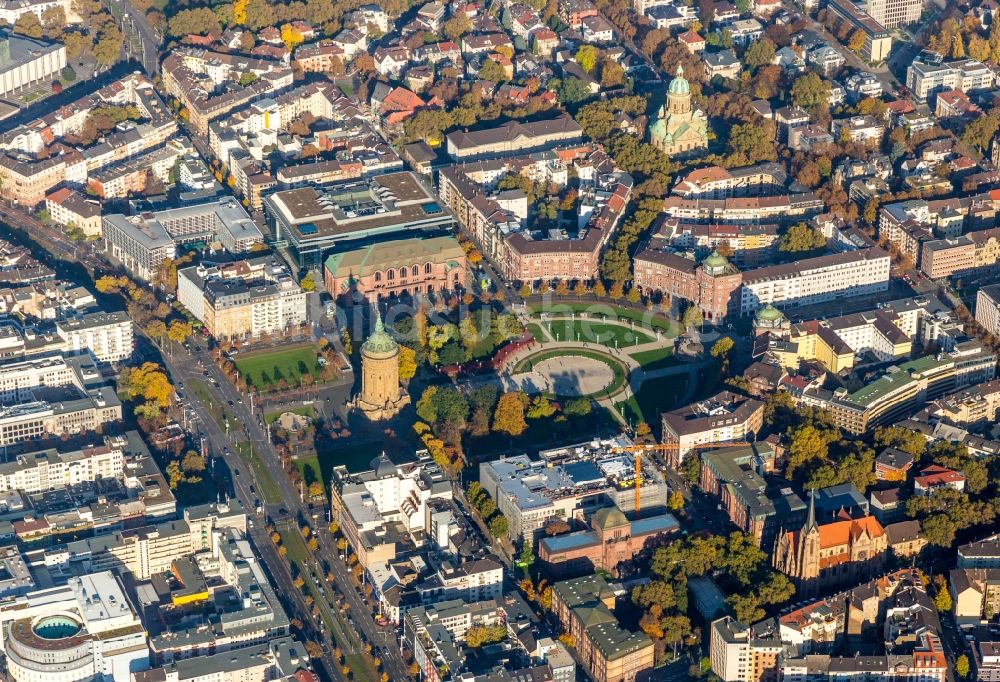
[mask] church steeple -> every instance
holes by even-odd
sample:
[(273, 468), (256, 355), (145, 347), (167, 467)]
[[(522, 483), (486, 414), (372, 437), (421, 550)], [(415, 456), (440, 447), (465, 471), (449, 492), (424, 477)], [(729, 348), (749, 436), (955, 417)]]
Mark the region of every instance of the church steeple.
[(809, 503), (807, 517), (805, 524), (803, 527), (803, 534), (807, 534), (817, 527), (815, 512), (815, 491), (811, 489), (809, 495)]

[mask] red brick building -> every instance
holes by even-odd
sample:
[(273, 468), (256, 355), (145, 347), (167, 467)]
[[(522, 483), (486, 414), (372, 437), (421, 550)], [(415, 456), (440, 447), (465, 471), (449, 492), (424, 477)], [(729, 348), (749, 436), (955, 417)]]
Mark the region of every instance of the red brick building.
[(653, 249), (646, 249), (634, 257), (634, 283), (646, 294), (658, 293), (671, 299), (680, 298), (689, 301), (700, 308), (706, 319), (713, 322), (721, 321), (728, 313), (739, 311), (738, 293), (742, 282), (741, 272), (715, 251), (700, 264), (693, 260), (669, 252)]
[(640, 551), (648, 540), (662, 534), (676, 532), (679, 526), (677, 521), (670, 513), (630, 522), (617, 507), (599, 509), (591, 518), (592, 530), (577, 532), (540, 540), (538, 546), (539, 558), (546, 563), (553, 575), (561, 577), (591, 573), (597, 570), (607, 570), (617, 577), (619, 564), (629, 560)]

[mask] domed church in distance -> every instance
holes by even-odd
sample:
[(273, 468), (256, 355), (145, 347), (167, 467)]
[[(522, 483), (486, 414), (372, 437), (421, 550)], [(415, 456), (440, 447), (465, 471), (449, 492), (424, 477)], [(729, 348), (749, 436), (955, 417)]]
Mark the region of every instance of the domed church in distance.
[(692, 110), (689, 82), (683, 77), (683, 68), (678, 66), (675, 77), (669, 85), (666, 105), (661, 107), (655, 119), (649, 127), (649, 140), (651, 144), (665, 152), (669, 156), (687, 153), (695, 150), (708, 148), (707, 118), (702, 110)]

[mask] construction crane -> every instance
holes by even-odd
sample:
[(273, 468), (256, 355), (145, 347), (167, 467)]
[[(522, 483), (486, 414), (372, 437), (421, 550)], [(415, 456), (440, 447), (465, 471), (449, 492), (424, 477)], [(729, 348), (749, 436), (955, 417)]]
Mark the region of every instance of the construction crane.
[[(641, 467), (641, 456), (643, 452), (651, 451), (662, 452), (673, 452), (681, 449), (681, 445), (677, 443), (666, 443), (662, 444), (635, 445), (612, 448), (611, 452), (634, 452), (634, 466), (635, 470), (634, 491), (634, 510), (637, 515), (640, 509)], [(746, 447), (749, 443), (737, 441), (738, 442), (718, 442), (698, 444), (684, 446), (684, 450), (709, 449), (716, 449), (730, 447)]]

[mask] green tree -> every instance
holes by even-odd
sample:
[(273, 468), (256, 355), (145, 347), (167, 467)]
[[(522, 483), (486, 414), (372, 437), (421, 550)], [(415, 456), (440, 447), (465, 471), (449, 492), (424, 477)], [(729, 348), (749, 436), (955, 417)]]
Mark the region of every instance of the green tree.
[(502, 82), (506, 79), (506, 75), (502, 66), (497, 62), (488, 58), (484, 59), (479, 71), (479, 78), (496, 83)]
[(803, 467), (817, 461), (824, 461), (828, 459), (829, 443), (826, 434), (821, 431), (811, 424), (803, 424), (792, 431), (789, 441), (787, 469), (785, 473), (786, 477), (791, 478)]
[(753, 70), (765, 65), (771, 64), (775, 60), (776, 45), (768, 38), (764, 37), (753, 42), (747, 47), (743, 57), (743, 63), (748, 67)]
[(866, 38), (863, 30), (857, 29), (848, 37), (847, 47), (855, 53), (860, 53), (865, 44)]
[(503, 394), (499, 399), (494, 416), (493, 430), (513, 436), (519, 436), (526, 430), (525, 411), (528, 401), (527, 397), (522, 391)]
[(167, 34), (176, 37), (182, 37), (189, 34), (202, 35), (211, 32), (221, 32), (221, 26), (215, 13), (210, 8), (202, 7), (201, 8), (183, 9), (172, 16), (167, 25)]
[(982, 152), (986, 151), (1000, 128), (1000, 116), (992, 111), (990, 113), (980, 116), (967, 125), (962, 134), (961, 138), (964, 143)]
[(958, 676), (964, 679), (968, 677), (970, 672), (970, 662), (968, 657), (965, 653), (958, 656), (955, 662), (955, 671)]
[(205, 471), (206, 467), (205, 457), (193, 450), (189, 450), (184, 456), (181, 465), (182, 468), (185, 473), (199, 473)]
[(729, 163), (733, 165), (748, 165), (763, 161), (774, 161), (777, 157), (777, 153), (774, 143), (773, 129), (765, 123), (759, 124), (746, 123), (734, 125), (730, 130), (728, 147), (729, 153)]
[(675, 489), (668, 498), (668, 506), (671, 511), (678, 512), (684, 509), (685, 503), (684, 497), (681, 491)]
[(700, 326), (703, 320), (702, 311), (695, 304), (690, 304), (685, 310), (682, 315), (681, 322), (684, 327), (688, 329)]
[(946, 582), (941, 575), (936, 577), (942, 580), (937, 580), (936, 592), (934, 599), (934, 603), (939, 612), (945, 613), (950, 611), (952, 607), (952, 599)]
[(112, 65), (117, 62), (121, 52), (124, 41), (124, 36), (113, 24), (100, 33), (99, 37), (92, 50), (95, 59), (99, 65), (107, 67)]
[(43, 30), (42, 24), (37, 15), (30, 11), (20, 15), (14, 25), (14, 32), (32, 38), (42, 38)]
[(779, 241), (779, 251), (785, 253), (799, 253), (815, 251), (826, 246), (826, 239), (819, 230), (803, 223), (799, 223), (788, 228)]
[(572, 105), (580, 102), (590, 97), (592, 94), (588, 85), (581, 79), (571, 76), (562, 80), (559, 84), (557, 95), (561, 103), (565, 105)]
[(797, 106), (812, 111), (828, 104), (830, 88), (828, 83), (815, 73), (811, 72), (796, 79), (793, 84), (791, 90), (792, 101)]
[(574, 61), (585, 71), (590, 74), (594, 73), (598, 61), (599, 55), (597, 48), (592, 45), (584, 44), (579, 47), (575, 55)]
[(926, 447), (927, 441), (921, 433), (896, 426), (875, 429), (874, 439), (876, 446), (881, 448), (892, 447), (908, 453), (919, 459)]
[(450, 19), (443, 24), (442, 29), (443, 33), (449, 40), (456, 41), (462, 36), (471, 31), (473, 27), (471, 21), (465, 12), (457, 12)]
[(315, 290), (316, 284), (312, 272), (310, 271), (301, 279), (299, 284), (303, 291), (307, 292), (311, 292)]
[(488, 521), (488, 527), (491, 535), (495, 538), (500, 538), (507, 534), (508, 530), (508, 521), (502, 514), (498, 514)]

